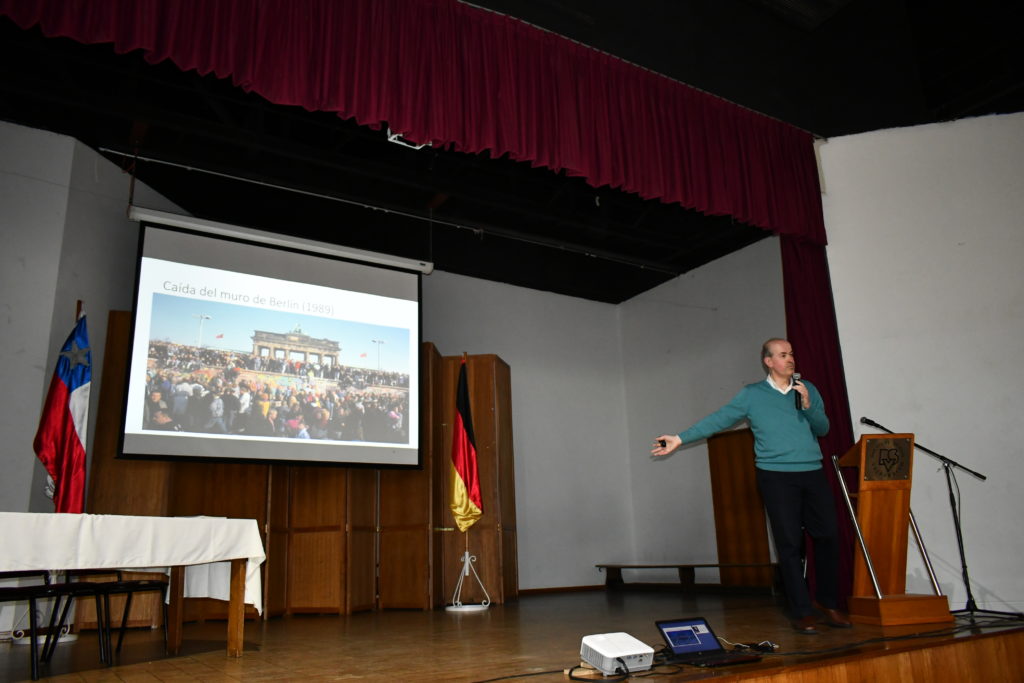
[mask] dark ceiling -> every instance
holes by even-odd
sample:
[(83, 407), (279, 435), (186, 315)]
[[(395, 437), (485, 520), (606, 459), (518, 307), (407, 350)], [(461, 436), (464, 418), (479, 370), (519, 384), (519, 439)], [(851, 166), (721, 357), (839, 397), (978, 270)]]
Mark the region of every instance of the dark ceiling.
[[(138, 54), (116, 55), (108, 45), (85, 46), (66, 39), (49, 39), (0, 17), (0, 119), (68, 134), (95, 148), (189, 212), (203, 218), (432, 261), (437, 269), (605, 302), (619, 302), (768, 235), (761, 229), (607, 188), (592, 188), (580, 179), (506, 160), (429, 148), (415, 150), (387, 141), (387, 135), (328, 114), (271, 104), (213, 77), (181, 72), (170, 64), (148, 65)], [(988, 114), (1024, 111), (1024, 67), (1009, 3), (934, 3), (916, 0), (480, 0), (474, 4), (517, 17), (825, 137)]]

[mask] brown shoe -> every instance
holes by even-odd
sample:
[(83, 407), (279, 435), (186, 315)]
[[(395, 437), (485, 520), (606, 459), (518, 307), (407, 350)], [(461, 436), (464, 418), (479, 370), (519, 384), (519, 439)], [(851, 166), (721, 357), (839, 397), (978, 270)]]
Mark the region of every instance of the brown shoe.
[(823, 614), (824, 618), (823, 620), (828, 626), (838, 628), (851, 628), (852, 624), (847, 615), (839, 610), (828, 608), (820, 607), (818, 608)]
[(818, 620), (815, 614), (811, 614), (791, 621), (791, 625), (797, 632), (805, 634), (815, 634), (819, 633), (816, 626)]

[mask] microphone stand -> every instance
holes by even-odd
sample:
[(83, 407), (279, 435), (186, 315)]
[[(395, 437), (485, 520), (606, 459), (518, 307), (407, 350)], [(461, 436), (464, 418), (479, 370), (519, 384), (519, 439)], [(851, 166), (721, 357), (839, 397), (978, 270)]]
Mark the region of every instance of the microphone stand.
[[(959, 468), (984, 482), (987, 477), (929, 449), (915, 442), (914, 446), (916, 450), (922, 450), (940, 461), (944, 470), (949, 496), (961, 564), (962, 577), (965, 585), (967, 598), (964, 608), (950, 611), (954, 616), (961, 615), (967, 615), (973, 620), (974, 615), (978, 614), (1012, 618), (1024, 620), (1024, 613), (979, 609), (976, 604), (971, 585), (964, 547), (959, 508), (954, 490), (954, 484), (955, 476), (952, 468)], [(863, 416), (860, 422), (890, 434), (895, 432)]]

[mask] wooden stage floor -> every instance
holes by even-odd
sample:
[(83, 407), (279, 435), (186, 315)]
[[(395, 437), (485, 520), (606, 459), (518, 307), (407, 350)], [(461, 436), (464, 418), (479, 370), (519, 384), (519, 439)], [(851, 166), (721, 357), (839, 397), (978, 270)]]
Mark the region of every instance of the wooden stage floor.
[[(130, 631), (116, 667), (100, 667), (95, 634), (87, 631), (75, 642), (62, 644), (43, 676), (56, 681), (247, 681), (260, 680), (473, 681), (518, 680), (549, 682), (570, 680), (564, 671), (578, 664), (580, 641), (584, 635), (624, 631), (657, 649), (662, 646), (653, 621), (684, 616), (705, 616), (720, 637), (736, 642), (773, 641), (780, 649), (759, 663), (708, 670), (663, 666), (632, 678), (651, 677), (661, 681), (733, 680), (754, 681), (1024, 681), (1024, 622), (1004, 622), (995, 627), (991, 618), (976, 617), (976, 626), (961, 618), (952, 626), (932, 625), (890, 628), (856, 625), (851, 630), (823, 627), (819, 635), (803, 635), (792, 631), (773, 597), (758, 595), (691, 595), (667, 592), (593, 590), (529, 595), (481, 613), (454, 614), (443, 611), (390, 611), (339, 616), (298, 616), (246, 623), (244, 657), (230, 660), (224, 652), (223, 622), (185, 625), (183, 655), (172, 658), (163, 657), (160, 631)], [(27, 645), (0, 644), (0, 681), (29, 680)]]

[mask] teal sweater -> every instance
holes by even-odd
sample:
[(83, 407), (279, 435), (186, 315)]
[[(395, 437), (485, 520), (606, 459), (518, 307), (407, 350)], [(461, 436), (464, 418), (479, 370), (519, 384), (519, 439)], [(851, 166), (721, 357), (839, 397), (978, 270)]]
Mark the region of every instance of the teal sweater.
[(776, 471), (810, 471), (822, 468), (822, 454), (817, 439), (829, 431), (829, 423), (820, 394), (811, 383), (801, 380), (809, 391), (810, 407), (804, 411), (796, 409), (793, 391), (783, 394), (764, 381), (747, 385), (726, 405), (678, 435), (683, 443), (698, 441), (730, 427), (743, 419), (748, 419), (755, 438), (756, 467)]

